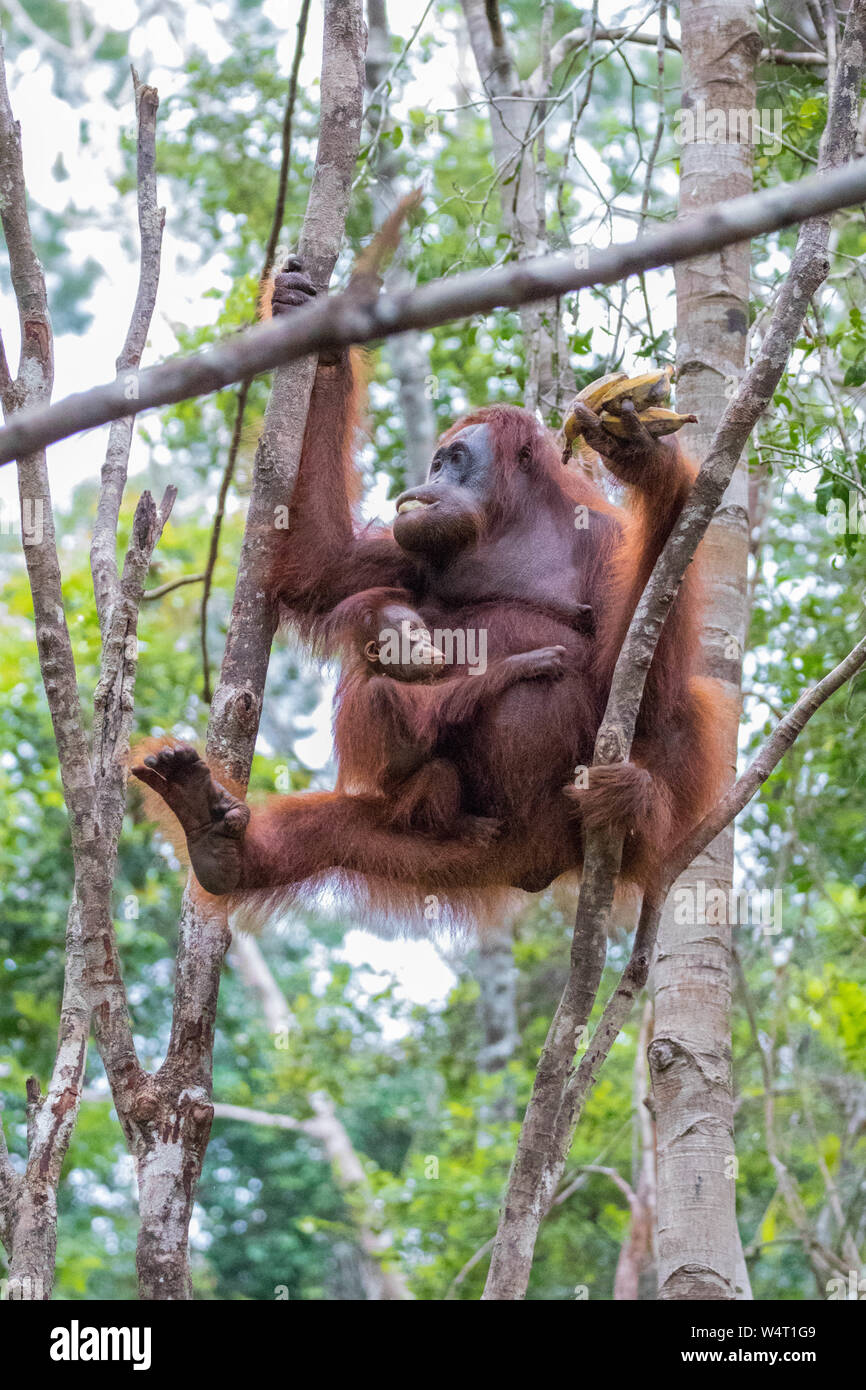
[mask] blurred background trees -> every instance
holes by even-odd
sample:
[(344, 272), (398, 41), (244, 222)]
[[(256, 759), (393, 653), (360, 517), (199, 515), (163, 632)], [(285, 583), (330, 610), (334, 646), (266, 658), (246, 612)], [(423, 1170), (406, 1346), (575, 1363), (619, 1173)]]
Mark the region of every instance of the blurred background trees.
[[(381, 944), (335, 908), (293, 913), (259, 944), (292, 1023), (276, 1033), (235, 955), (223, 981), (215, 1060), (217, 1101), (304, 1120), (317, 1093), (328, 1095), (366, 1172), (373, 1205), (362, 1212), (312, 1135), (217, 1116), (198, 1198), (192, 1240), (198, 1297), (326, 1299), (367, 1297), (362, 1229), (372, 1216), (416, 1298), (478, 1298), (521, 1110), (567, 966), (572, 912), (545, 894), (518, 922), (512, 947), (480, 952), (472, 943)], [(192, 348), (251, 321), (276, 191), (285, 90), (299, 4), (74, 3), (25, 0), (0, 6), (33, 193), (31, 209), (56, 320), (59, 393), (88, 380), (107, 377), (126, 303), (134, 221), (133, 136), (125, 87), (130, 59), (160, 90), (159, 174), (167, 215), (165, 267), (152, 339), (160, 352)], [(739, 824), (736, 880), (750, 889), (782, 889), (781, 931), (741, 927), (733, 1018), (739, 1225), (756, 1297), (825, 1298), (828, 1268), (847, 1267), (866, 1239), (866, 754), (863, 682), (820, 713)], [(862, 215), (847, 220), (834, 243), (831, 289), (808, 323), (775, 402), (751, 443), (748, 466), (766, 498), (750, 541), (751, 628), (744, 656), (743, 750), (759, 740), (777, 710), (844, 655), (862, 630), (866, 567), (856, 503), (866, 496), (864, 272), (866, 237)], [(421, 281), (525, 253), (514, 211), (519, 181), (494, 147), (488, 104), (459, 3), (370, 5), (369, 112), (341, 276), (393, 199), (420, 184), (425, 198), (393, 275)], [(10, 1148), (23, 1154), (25, 1077), (50, 1068), (59, 1000), (71, 857), (51, 731), (32, 641), (29, 595), (6, 490), (0, 541), (0, 1076)], [(676, 207), (680, 149), (674, 137), (681, 76), (676, 48), (667, 51), (660, 124), (655, 44), (596, 37), (545, 73), (549, 118), (533, 148), (533, 238), (554, 250), (623, 238)], [(397, 342), (370, 357), (367, 513), (381, 513), (419, 468), (405, 434), (439, 430), (466, 406), (540, 393), (546, 419), (559, 424), (543, 318), (526, 353), (519, 315), (505, 311), (417, 336), (401, 375)], [(611, 1299), (622, 1280), (647, 1128), (638, 1016), (618, 1041), (581, 1123), (561, 1197), (541, 1231), (529, 1297)], [(131, 1171), (95, 1055), (61, 1190), (58, 1298), (133, 1298), (136, 1215)], [(234, 426), (238, 392), (227, 390), (141, 420), (132, 456), (138, 488), (176, 483), (181, 492), (152, 576), (153, 587), (205, 570), (216, 497)], [(165, 1047), (181, 877), (170, 846), (158, 845), (132, 794), (119, 860), (115, 918), (142, 1062), (157, 1062)], [(620, 290), (590, 289), (562, 306), (557, 371), (580, 385), (612, 368), (675, 360), (673, 274), (659, 271)], [(824, 44), (809, 4), (760, 11), (763, 43), (812, 58), (759, 66), (758, 107), (782, 112), (781, 145), (754, 148), (756, 186), (809, 173), (824, 120)], [(189, 583), (143, 605), (137, 710), (141, 733), (170, 729), (200, 739), (206, 724), (199, 631), (201, 584)], [(332, 678), (284, 642), (274, 654), (253, 790), (328, 785), (327, 704)], [(96, 681), (97, 643), (87, 560), (100, 449), (87, 436), (54, 450), (65, 589), (82, 680)], [(518, 1), (503, 8), (505, 32), (523, 90), (573, 29), (658, 33), (657, 12)], [(211, 653), (221, 652), (250, 467), (269, 382), (258, 379), (250, 390), (206, 623)], [(303, 215), (316, 136), (318, 39), (314, 6), (296, 113), (283, 245), (291, 248)], [(753, 244), (749, 321), (761, 322), (795, 233)], [(611, 981), (627, 956), (624, 934), (609, 951)], [(28, 114), (44, 103), (47, 116), (37, 131)]]

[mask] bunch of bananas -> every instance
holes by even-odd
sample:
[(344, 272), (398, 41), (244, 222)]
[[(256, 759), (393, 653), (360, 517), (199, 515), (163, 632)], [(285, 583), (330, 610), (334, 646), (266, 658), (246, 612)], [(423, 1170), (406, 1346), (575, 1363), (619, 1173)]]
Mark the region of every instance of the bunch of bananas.
[[(665, 367), (633, 378), (620, 371), (611, 373), (587, 385), (576, 397), (574, 404), (582, 403), (598, 415), (601, 424), (613, 436), (625, 439), (629, 437), (627, 424), (622, 415), (622, 404), (627, 400), (632, 402), (642, 424), (653, 437), (657, 438), (676, 432), (685, 424), (695, 422), (697, 417), (693, 415), (680, 415), (663, 404), (670, 399), (673, 367)], [(568, 453), (582, 443), (579, 423), (572, 409), (564, 424), (564, 431)]]

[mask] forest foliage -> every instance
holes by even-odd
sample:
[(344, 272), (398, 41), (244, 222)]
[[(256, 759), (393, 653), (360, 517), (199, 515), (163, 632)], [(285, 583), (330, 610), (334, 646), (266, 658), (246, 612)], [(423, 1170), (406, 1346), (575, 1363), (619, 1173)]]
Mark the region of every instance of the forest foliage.
[[(260, 943), (293, 1014), (291, 1045), (269, 1033), (242, 981), (229, 966), (222, 982), (215, 1059), (216, 1100), (303, 1117), (316, 1090), (330, 1094), (372, 1182), (379, 1218), (416, 1297), (478, 1299), (497, 1212), (535, 1064), (567, 970), (571, 915), (547, 895), (520, 919), (514, 947), (519, 1042), (505, 1069), (489, 1074), (477, 1066), (483, 1039), (472, 944), (439, 942), (454, 983), (441, 1005), (414, 1004), (388, 965), (362, 965), (347, 915), (297, 911)], [(864, 680), (820, 711), (740, 822), (738, 875), (750, 888), (782, 890), (781, 930), (741, 927), (734, 1038), (739, 1218), (756, 1297), (824, 1298), (779, 1192), (772, 1145), (796, 1180), (810, 1226), (834, 1243), (833, 1190), (862, 1246), (866, 1220), (866, 746)], [(864, 276), (866, 229), (853, 220), (833, 250), (833, 314), (803, 334), (773, 405), (750, 444), (750, 466), (772, 471), (775, 494), (754, 570), (753, 618), (746, 659), (743, 749), (754, 747), (803, 687), (843, 657), (862, 631), (866, 573), (862, 535), (839, 524), (866, 477)], [(184, 254), (218, 266), (213, 322), (186, 324), (161, 300), (179, 349), (192, 350), (251, 321), (276, 188), (287, 63), (272, 8), (231, 0), (213, 21), (232, 51), (215, 61), (180, 8), (168, 10), (179, 55), (160, 111), (159, 175), (168, 228), (182, 229)], [(32, 638), (32, 609), (17, 536), (0, 535), (0, 1076), (10, 1150), (23, 1156), (25, 1078), (50, 1071), (61, 987), (71, 853), (52, 733)], [(192, 1237), (196, 1296), (225, 1299), (358, 1297), (357, 1237), (351, 1207), (312, 1138), (217, 1118), (199, 1191)], [(372, 233), (372, 186), (385, 139), (403, 185), (424, 187), (424, 204), (407, 237), (407, 262), (420, 282), (506, 256), (501, 206), (509, 190), (492, 186), (488, 119), (460, 83), (456, 8), (440, 4), (404, 55), (413, 25), (393, 15), (394, 93), (390, 129), (365, 143), (338, 279)], [(606, 1169), (634, 1180), (637, 1015), (617, 1043), (586, 1109), (569, 1162), (569, 1194), (541, 1227), (530, 1298), (609, 1298), (630, 1209)], [(61, 1182), (57, 1297), (134, 1298), (135, 1206), (131, 1168), (94, 1051), (88, 1089)], [(612, 208), (635, 219), (654, 122), (655, 55), (650, 49), (615, 53), (599, 65), (549, 235), (553, 250), (567, 244), (563, 224), (605, 241)], [(178, 484), (180, 496), (151, 573), (151, 587), (204, 569), (215, 498), (231, 437), (238, 393), (228, 389), (139, 420), (124, 527), (140, 488)], [(182, 876), (170, 845), (158, 844), (133, 790), (118, 857), (116, 927), (142, 1064), (157, 1064), (165, 1048)], [(142, 607), (136, 716), (141, 735), (167, 730), (201, 741), (206, 727), (199, 630), (200, 587), (190, 584)], [(86, 333), (103, 268), (66, 234), (94, 223), (132, 245), (135, 150), (128, 121), (111, 205), (98, 210), (60, 164), (53, 173), (69, 199), (63, 214), (31, 206), (58, 335)], [(621, 307), (611, 290), (585, 290), (569, 309), (569, 347), (579, 385), (615, 366), (672, 360), (672, 275), (657, 273)], [(441, 427), (467, 405), (522, 398), (525, 370), (517, 315), (505, 311), (436, 329), (429, 337), (432, 401)], [(294, 745), (318, 723), (329, 678), (284, 640), (274, 655), (252, 790), (328, 785), (329, 770), (308, 767)], [(774, 158), (757, 153), (757, 184), (801, 177), (811, 170), (823, 121), (823, 84), (807, 69), (761, 69), (760, 106), (782, 108), (784, 147)], [(64, 583), (81, 686), (91, 691), (99, 670), (88, 561), (99, 454), (95, 443), (93, 477), (78, 484), (59, 518)], [(367, 466), (370, 492), (381, 509), (405, 484), (402, 424), (385, 352), (371, 353)], [(235, 492), (222, 538), (206, 632), (212, 659), (220, 655), (241, 534), (243, 498), (270, 383), (258, 378), (248, 399)], [(87, 80), (102, 100), (128, 106), (129, 34), (110, 29), (80, 80), (46, 50), (54, 92), (87, 142)], [(316, 81), (301, 83), (283, 243), (291, 247), (303, 215), (315, 147)], [(769, 305), (793, 232), (755, 241), (752, 316)], [(652, 178), (650, 217), (668, 216), (675, 206), (677, 153), (669, 122)], [(507, 7), (528, 65), (534, 64), (539, 7), (520, 2)], [(39, 27), (66, 43), (64, 6), (45, 2), (24, 7)], [(26, 64), (35, 40), (10, 17), (9, 62)], [(601, 998), (628, 956), (625, 937), (612, 942)], [(569, 131), (552, 125), (546, 157), (555, 171)], [(775, 1137), (768, 1148), (766, 1086), (775, 1096)], [(821, 367), (830, 357), (842, 383), (829, 395)], [(555, 32), (574, 19), (571, 5), (555, 5)], [(676, 57), (668, 65), (669, 108), (676, 106)]]

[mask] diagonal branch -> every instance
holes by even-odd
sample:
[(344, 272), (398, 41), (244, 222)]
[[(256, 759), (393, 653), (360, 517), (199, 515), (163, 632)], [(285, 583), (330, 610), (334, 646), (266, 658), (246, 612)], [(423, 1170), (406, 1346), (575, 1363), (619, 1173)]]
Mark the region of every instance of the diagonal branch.
[(837, 690), (866, 666), (866, 641), (864, 637), (844, 660), (815, 686), (801, 695), (790, 711), (781, 718), (746, 770), (688, 837), (674, 848), (665, 867), (664, 878), (645, 898), (630, 960), (613, 995), (609, 999), (590, 1043), (568, 1087), (568, 1100), (577, 1113), (593, 1084), (609, 1050), (627, 1019), (635, 998), (645, 983), (654, 948), (661, 910), (670, 887), (698, 854), (740, 813), (771, 774), (814, 714)]
[(145, 590), (142, 595), (142, 601), (155, 601), (176, 589), (187, 585), (202, 582), (204, 578), (203, 573), (188, 575), (183, 575), (173, 580), (164, 583), (151, 590)]
[(108, 383), (69, 396), (54, 405), (22, 415), (0, 431), (0, 464), (75, 433), (147, 409), (201, 395), (311, 354), (374, 341), (412, 329), (426, 329), (496, 309), (554, 298), (593, 285), (619, 283), (623, 278), (658, 266), (672, 264), (866, 201), (866, 158), (842, 168), (723, 203), (704, 214), (673, 223), (625, 243), (587, 254), (548, 256), (479, 272), (467, 272), (402, 292), (365, 298), (350, 290), (249, 330), (201, 353), (177, 358), (139, 372), (134, 382), (135, 398), (128, 397), (132, 383)]
[[(723, 415), (692, 490), (638, 602), (616, 664), (605, 714), (595, 741), (595, 763), (606, 765), (628, 760), (648, 673), (661, 631), (686, 570), (724, 494), (750, 432), (773, 395), (815, 292), (828, 272), (829, 219), (820, 216), (803, 222), (787, 277), (781, 289), (767, 334), (753, 363)], [(588, 832), (568, 979), (543, 1049), (508, 1184), (484, 1297), (491, 1300), (523, 1298), (526, 1290), (538, 1226), (549, 1207), (572, 1141), (577, 1113), (577, 1095), (573, 1084), (575, 1052), (588, 1024), (604, 964), (607, 926), (622, 856), (622, 836), (608, 829)], [(853, 0), (840, 53), (818, 162), (825, 178), (853, 156), (860, 89), (866, 57), (866, 0)], [(657, 894), (647, 892), (635, 941), (641, 971), (649, 966), (648, 950), (658, 926)], [(672, 865), (678, 874), (686, 865)]]

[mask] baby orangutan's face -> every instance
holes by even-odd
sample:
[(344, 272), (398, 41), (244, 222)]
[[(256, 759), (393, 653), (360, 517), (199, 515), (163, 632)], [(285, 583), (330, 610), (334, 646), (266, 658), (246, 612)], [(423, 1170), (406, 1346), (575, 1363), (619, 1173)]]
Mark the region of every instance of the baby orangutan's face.
[(378, 637), (364, 645), (365, 656), (377, 673), (405, 682), (424, 681), (442, 672), (445, 664), (444, 654), (432, 643), (431, 634), (418, 613), (404, 604), (385, 604), (380, 611), (380, 629)]

